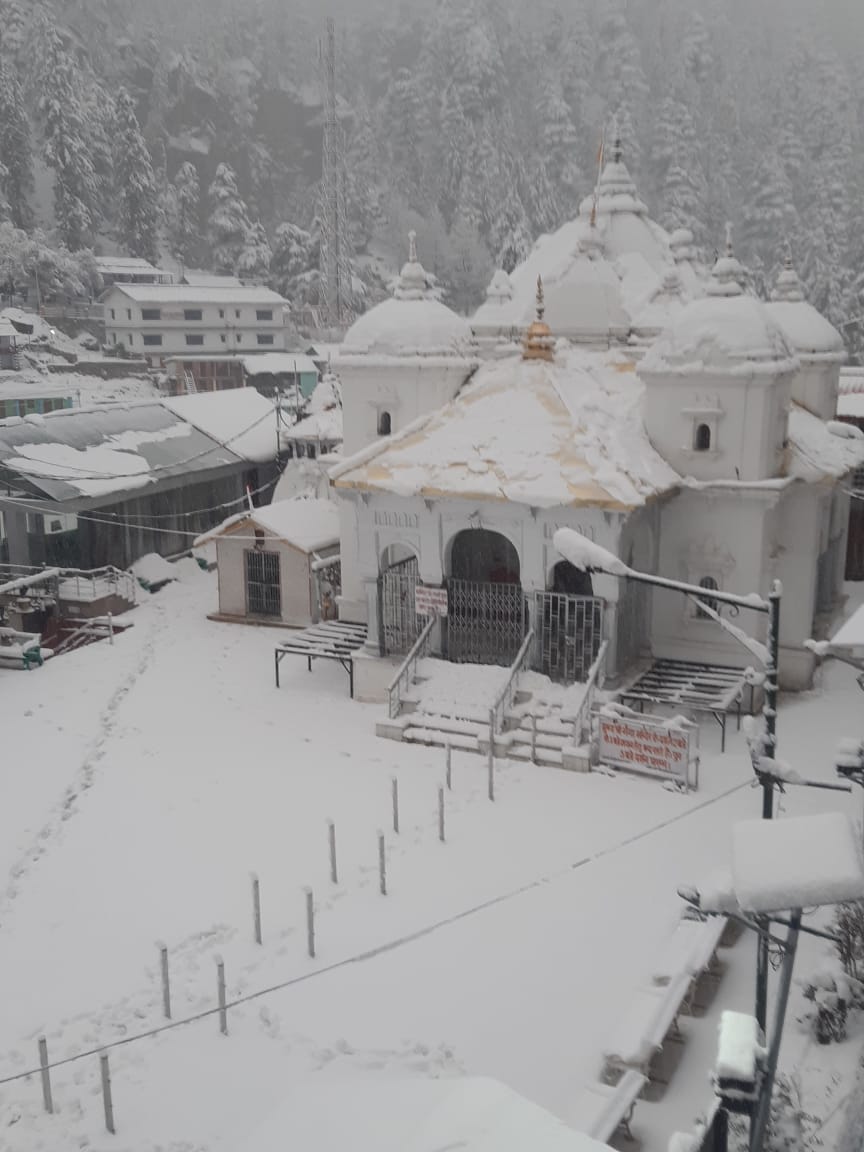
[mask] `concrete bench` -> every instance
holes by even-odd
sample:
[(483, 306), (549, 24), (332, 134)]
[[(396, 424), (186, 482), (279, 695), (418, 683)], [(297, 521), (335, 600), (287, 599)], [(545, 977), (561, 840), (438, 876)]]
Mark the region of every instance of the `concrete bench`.
[(577, 1099), (570, 1121), (573, 1127), (605, 1145), (619, 1128), (632, 1141), (630, 1125), (636, 1102), (648, 1081), (645, 1076), (634, 1070), (627, 1070), (616, 1084), (611, 1085), (598, 1082), (587, 1085)]
[(666, 985), (683, 975), (689, 977), (690, 985), (684, 1005), (686, 1012), (691, 1010), (698, 982), (703, 975), (715, 973), (717, 966), (717, 951), (726, 926), (726, 918), (718, 916), (704, 919), (682, 919), (658, 956), (652, 969), (651, 978), (654, 985)]
[(687, 998), (691, 982), (690, 974), (681, 974), (663, 985), (651, 984), (638, 992), (628, 1011), (620, 1021), (611, 1041), (604, 1050), (604, 1079), (608, 1081), (617, 1074), (632, 1069), (651, 1079), (651, 1066), (655, 1057), (662, 1049), (670, 1035), (678, 1036), (678, 1019)]

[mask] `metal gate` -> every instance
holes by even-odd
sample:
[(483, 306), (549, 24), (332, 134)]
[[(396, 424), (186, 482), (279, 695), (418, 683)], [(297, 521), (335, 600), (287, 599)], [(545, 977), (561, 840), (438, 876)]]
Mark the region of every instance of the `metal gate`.
[(603, 601), (597, 598), (572, 596), (551, 592), (536, 592), (535, 597), (535, 617), (534, 628), (537, 639), (535, 668), (553, 680), (565, 683), (584, 682), (592, 665), (598, 654), (602, 640), (603, 620)]
[(508, 666), (515, 657), (526, 634), (526, 608), (524, 594), (520, 585), (484, 583), (454, 579), (447, 582), (448, 596), (448, 616), (447, 620), (448, 656), (452, 662), (486, 664)]
[(279, 553), (257, 550), (246, 550), (246, 580), (247, 610), (250, 615), (258, 616), (281, 617), (281, 596), (280, 557)]
[(380, 649), (382, 655), (401, 654), (406, 653), (411, 649), (419, 634), (418, 622), (415, 605), (415, 590), (419, 580), (419, 560), (412, 556), (389, 567), (378, 578), (378, 602)]

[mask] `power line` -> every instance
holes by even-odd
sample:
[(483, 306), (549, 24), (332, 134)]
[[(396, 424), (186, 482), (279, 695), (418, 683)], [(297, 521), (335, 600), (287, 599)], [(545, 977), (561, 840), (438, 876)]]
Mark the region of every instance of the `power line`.
[[(180, 468), (212, 453), (215, 448), (209, 447), (188, 458), (168, 464), (149, 467), (145, 473), (125, 473), (97, 472), (87, 473), (85, 469), (75, 465), (56, 462), (33, 456), (17, 458), (41, 465), (51, 469), (62, 469), (69, 472), (85, 474), (69, 478), (49, 473), (45, 474), (29, 472), (10, 468), (4, 464), (5, 469), (27, 476), (34, 476), (39, 479), (51, 479), (68, 480), (73, 483), (77, 480), (104, 480), (108, 479), (127, 480), (168, 470)], [(225, 447), (252, 431), (259, 425), (274, 415), (275, 409), (257, 418), (253, 423), (223, 441), (213, 440), (218, 446)], [(111, 448), (110, 442), (98, 446)], [(122, 452), (121, 448), (111, 449)], [(190, 422), (190, 426), (200, 430)]]

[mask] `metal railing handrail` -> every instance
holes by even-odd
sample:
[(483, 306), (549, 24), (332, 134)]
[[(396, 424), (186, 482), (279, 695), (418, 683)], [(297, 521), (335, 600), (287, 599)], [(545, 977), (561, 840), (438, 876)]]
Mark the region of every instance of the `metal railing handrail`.
[(395, 675), (388, 686), (389, 718), (394, 719), (398, 714), (402, 700), (403, 688), (409, 687), (413, 680), (419, 660), (427, 654), (429, 637), (439, 617), (432, 615), (427, 620), (417, 639)]
[(605, 676), (605, 662), (608, 649), (608, 640), (603, 640), (597, 656), (592, 664), (585, 682), (585, 690), (582, 701), (572, 726), (572, 742), (577, 746), (582, 744), (585, 731), (586, 731), (593, 706), (596, 691), (601, 674)]
[(518, 675), (524, 668), (533, 643), (535, 634), (532, 628), (525, 637), (519, 650), (510, 667), (508, 677), (491, 708), (494, 732), (500, 733), (503, 729), (507, 709), (512, 705)]

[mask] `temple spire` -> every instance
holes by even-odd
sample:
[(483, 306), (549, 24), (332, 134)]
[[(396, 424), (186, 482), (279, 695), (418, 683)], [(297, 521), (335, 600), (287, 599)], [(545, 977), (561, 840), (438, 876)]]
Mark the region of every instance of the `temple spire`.
[(747, 276), (744, 268), (735, 255), (732, 238), (732, 224), (728, 221), (726, 228), (725, 249), (723, 254), (716, 261), (711, 273), (711, 282), (707, 285), (706, 293), (711, 296), (720, 297), (742, 296)]
[(408, 260), (403, 266), (395, 288), (394, 296), (398, 299), (422, 299), (428, 297), (428, 278), (425, 270), (418, 260), (416, 241), (416, 232), (412, 230), (408, 233), (409, 247), (409, 253)]
[(528, 328), (523, 343), (523, 361), (530, 361), (540, 360), (550, 362), (554, 361), (553, 342), (551, 330), (544, 320), (545, 312), (545, 301), (542, 277), (538, 276), (537, 282), (535, 307), (536, 315), (535, 321)]
[(800, 302), (805, 299), (803, 289), (793, 263), (791, 244), (787, 241), (785, 258), (783, 267), (778, 276), (772, 295), (772, 301)]

